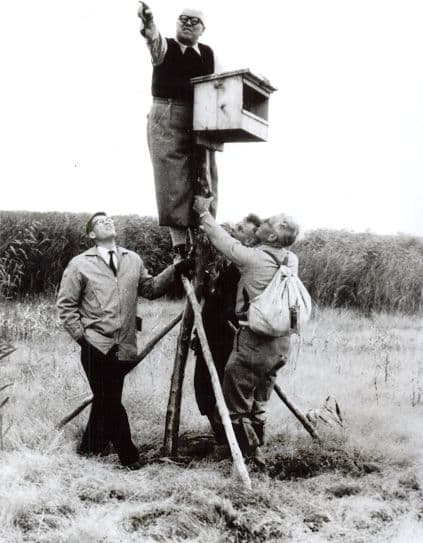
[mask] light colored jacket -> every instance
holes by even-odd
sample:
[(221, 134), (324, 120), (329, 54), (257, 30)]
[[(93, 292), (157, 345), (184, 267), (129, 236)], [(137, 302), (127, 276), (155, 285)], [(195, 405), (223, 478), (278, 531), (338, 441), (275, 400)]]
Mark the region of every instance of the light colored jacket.
[(265, 244), (258, 245), (254, 247), (246, 247), (239, 241), (232, 237), (208, 214), (202, 222), (202, 226), (209, 238), (212, 244), (232, 262), (237, 266), (241, 274), (237, 292), (236, 311), (238, 313), (245, 311), (245, 305), (244, 290), (247, 294), (249, 300), (262, 293), (269, 283), (278, 269), (276, 262), (268, 253), (270, 253), (282, 264), (287, 254), (288, 255), (287, 266), (291, 269), (294, 274), (298, 275), (298, 257), (290, 251), (284, 248), (278, 248)]
[(159, 297), (165, 293), (174, 279), (174, 267), (170, 266), (154, 278), (147, 271), (142, 260), (135, 252), (120, 247), (116, 248), (118, 264), (116, 278), (111, 269), (100, 255), (95, 246), (72, 259), (64, 272), (59, 291), (57, 303), (60, 318), (65, 328), (74, 339), (78, 340), (83, 337), (96, 348), (105, 354), (115, 345), (119, 345), (117, 357), (121, 360), (135, 360), (137, 352), (136, 331), (136, 315), (138, 295), (151, 299)]

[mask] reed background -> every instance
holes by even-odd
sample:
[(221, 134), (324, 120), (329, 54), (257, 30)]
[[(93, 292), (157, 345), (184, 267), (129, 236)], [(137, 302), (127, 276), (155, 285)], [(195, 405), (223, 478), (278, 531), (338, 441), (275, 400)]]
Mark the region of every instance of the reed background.
[[(355, 308), (364, 312), (383, 311), (415, 314), (421, 311), (423, 302), (423, 239), (406, 235), (384, 236), (367, 233), (357, 234), (345, 231), (317, 230), (306, 233), (303, 239), (291, 248), (300, 258), (300, 275), (317, 306)], [(0, 213), (0, 296), (9, 300), (40, 293), (54, 293), (59, 283), (65, 266), (72, 257), (86, 249), (90, 244), (83, 230), (89, 214), (16, 212), (4, 212)], [(120, 244), (139, 253), (143, 258), (151, 273), (155, 274), (171, 262), (172, 258), (170, 241), (167, 228), (159, 228), (155, 219), (132, 215), (115, 217)]]

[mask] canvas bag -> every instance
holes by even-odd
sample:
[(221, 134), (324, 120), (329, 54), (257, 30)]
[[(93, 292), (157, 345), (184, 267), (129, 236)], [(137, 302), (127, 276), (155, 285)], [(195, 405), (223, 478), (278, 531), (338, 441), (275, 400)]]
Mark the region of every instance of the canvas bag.
[(288, 254), (281, 265), (274, 255), (267, 251), (263, 251), (273, 258), (279, 267), (271, 281), (262, 293), (250, 301), (248, 312), (248, 327), (257, 334), (275, 337), (286, 335), (290, 333), (300, 333), (301, 325), (309, 320), (312, 309), (312, 303), (310, 295), (301, 280), (287, 267)]

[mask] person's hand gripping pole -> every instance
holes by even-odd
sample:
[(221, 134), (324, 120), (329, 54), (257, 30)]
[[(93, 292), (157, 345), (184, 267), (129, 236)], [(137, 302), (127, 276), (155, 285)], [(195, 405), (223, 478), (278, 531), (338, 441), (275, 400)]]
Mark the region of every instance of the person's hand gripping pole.
[[(214, 198), (213, 196), (209, 197), (206, 197), (197, 195), (194, 199), (193, 209), (196, 211), (199, 216), (200, 219), (206, 214), (210, 212), (210, 206)], [(200, 225), (200, 229), (204, 229), (201, 227)]]

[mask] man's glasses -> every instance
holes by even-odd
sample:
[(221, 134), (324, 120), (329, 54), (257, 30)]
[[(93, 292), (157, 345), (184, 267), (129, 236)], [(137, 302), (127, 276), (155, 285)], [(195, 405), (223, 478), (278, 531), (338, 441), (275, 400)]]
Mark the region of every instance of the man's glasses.
[(113, 219), (110, 217), (101, 216), (101, 217), (95, 219), (93, 223), (93, 227), (96, 225), (100, 224), (113, 223), (114, 223)]
[(199, 24), (199, 23), (203, 24), (202, 20), (201, 19), (197, 17), (193, 17), (186, 15), (180, 15), (179, 17), (179, 21), (184, 24), (188, 24), (188, 22), (191, 26), (195, 26)]

